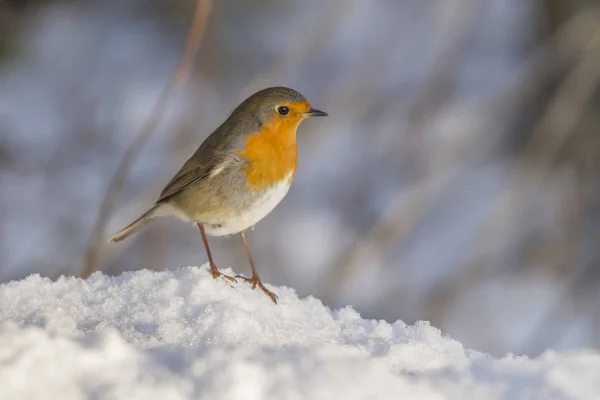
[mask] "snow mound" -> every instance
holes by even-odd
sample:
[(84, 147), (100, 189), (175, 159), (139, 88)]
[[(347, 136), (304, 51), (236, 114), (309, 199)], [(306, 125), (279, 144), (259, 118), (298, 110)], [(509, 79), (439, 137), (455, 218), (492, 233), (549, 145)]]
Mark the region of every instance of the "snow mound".
[(66, 278), (53, 281), (35, 275), (21, 281), (0, 284), (0, 399), (197, 399), (468, 399), (600, 399), (600, 355), (590, 350), (564, 353), (548, 352), (536, 359), (510, 356), (500, 359), (469, 350), (423, 321), (409, 327), (401, 321), (390, 324), (383, 321), (364, 320), (351, 307), (333, 311), (314, 298), (299, 299), (290, 288), (275, 288), (280, 302), (274, 306), (266, 296), (242, 283), (232, 286), (223, 281), (212, 279), (205, 268), (190, 267), (174, 271), (162, 272), (139, 271), (111, 278), (98, 273), (86, 280)]

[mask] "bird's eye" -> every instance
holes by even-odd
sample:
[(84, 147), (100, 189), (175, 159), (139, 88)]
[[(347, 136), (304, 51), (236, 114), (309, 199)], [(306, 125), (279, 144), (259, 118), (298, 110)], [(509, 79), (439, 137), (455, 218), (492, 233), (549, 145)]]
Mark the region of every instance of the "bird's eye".
[(279, 114), (284, 116), (288, 114), (289, 112), (289, 108), (285, 106), (281, 106), (277, 108), (277, 110)]

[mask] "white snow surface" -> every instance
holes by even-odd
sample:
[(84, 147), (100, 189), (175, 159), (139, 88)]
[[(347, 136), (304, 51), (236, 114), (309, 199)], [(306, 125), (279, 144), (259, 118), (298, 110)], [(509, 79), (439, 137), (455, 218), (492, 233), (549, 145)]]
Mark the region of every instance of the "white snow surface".
[(400, 321), (393, 323), (363, 319), (351, 307), (331, 311), (313, 297), (299, 299), (293, 290), (285, 287), (272, 288), (280, 297), (276, 306), (264, 295), (242, 283), (232, 285), (220, 280), (213, 280), (205, 266), (161, 272), (141, 271), (110, 277), (97, 273), (87, 280), (64, 278), (53, 281), (36, 275), (0, 286), (0, 399), (400, 399), (600, 399), (600, 354), (591, 350), (560, 352), (549, 351), (535, 359), (510, 355), (500, 359), (467, 349), (424, 321), (408, 326)]

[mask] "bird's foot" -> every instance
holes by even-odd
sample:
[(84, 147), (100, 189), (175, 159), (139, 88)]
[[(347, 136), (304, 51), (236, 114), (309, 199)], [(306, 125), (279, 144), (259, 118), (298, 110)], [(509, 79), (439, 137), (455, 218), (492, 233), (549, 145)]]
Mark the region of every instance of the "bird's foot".
[(215, 264), (211, 264), (210, 266), (210, 270), (209, 270), (213, 278), (216, 279), (220, 277), (228, 281), (233, 283), (237, 283), (237, 282), (236, 278), (222, 273), (218, 269)]
[(263, 284), (258, 275), (254, 275), (250, 278), (245, 277), (241, 275), (236, 275), (236, 278), (241, 279), (246, 282), (250, 284), (251, 284), (252, 289), (256, 289), (256, 287), (259, 287), (276, 305), (278, 297), (275, 293), (274, 293), (266, 288)]

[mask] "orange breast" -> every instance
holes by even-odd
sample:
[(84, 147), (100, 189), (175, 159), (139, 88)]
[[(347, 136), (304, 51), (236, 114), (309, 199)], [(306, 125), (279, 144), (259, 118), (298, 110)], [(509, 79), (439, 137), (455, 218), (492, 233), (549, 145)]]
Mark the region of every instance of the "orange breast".
[(246, 168), (246, 182), (258, 189), (263, 189), (283, 180), (291, 173), (292, 179), (297, 165), (297, 154), (296, 131), (301, 119), (290, 118), (283, 121), (276, 118), (270, 123), (263, 125), (260, 131), (252, 134), (247, 138), (245, 150), (236, 154), (249, 162)]

